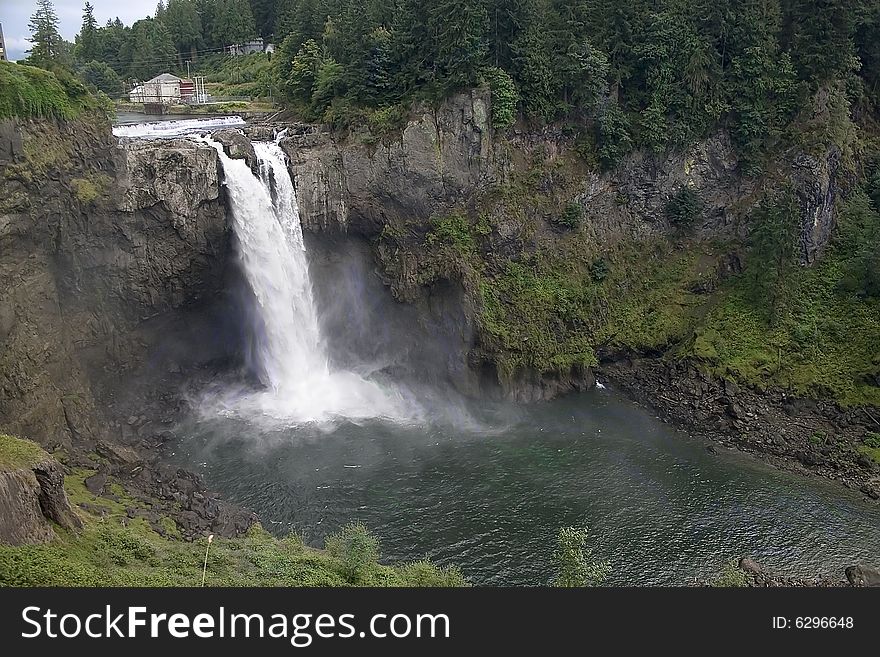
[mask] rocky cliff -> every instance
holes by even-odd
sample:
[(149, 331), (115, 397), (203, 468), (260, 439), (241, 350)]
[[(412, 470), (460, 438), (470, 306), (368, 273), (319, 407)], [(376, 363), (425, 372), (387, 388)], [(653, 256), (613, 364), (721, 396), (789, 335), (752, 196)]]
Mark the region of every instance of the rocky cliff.
[(106, 123), (84, 120), (71, 123), (7, 122), (2, 126), (0, 195), (5, 201), (0, 218), (0, 281), (0, 424), (11, 432), (29, 436), (50, 447), (99, 439), (105, 432), (95, 401), (96, 386), (140, 365), (166, 338), (159, 327), (171, 312), (215, 295), (221, 287), (229, 241), (215, 152), (188, 142), (117, 145)]
[(52, 523), (63, 529), (74, 530), (82, 527), (82, 523), (71, 507), (64, 489), (63, 468), (57, 461), (31, 443), (0, 434), (0, 543), (15, 545), (41, 543), (52, 539), (55, 535)]
[[(326, 132), (293, 126), (282, 143), (291, 160), (304, 227), (318, 239), (366, 239), (372, 243), (374, 261), (396, 300), (430, 306), (439, 291), (459, 290), (453, 303), (463, 314), (460, 351), (466, 353), (472, 376), (458, 379), (465, 389), (479, 388), (484, 381), (497, 379), (508, 396), (527, 402), (591, 385), (589, 358), (576, 358), (573, 353), (551, 361), (559, 345), (549, 346), (547, 357), (535, 360), (517, 357), (512, 365), (501, 364), (512, 346), (487, 333), (485, 289), (513, 263), (524, 262), (537, 252), (568, 260), (569, 269), (586, 268), (619, 245), (679, 240), (682, 228), (671, 223), (666, 211), (667, 202), (683, 189), (691, 190), (699, 201), (699, 213), (687, 230), (691, 245), (731, 242), (731, 254), (714, 254), (708, 268), (735, 273), (740, 266), (736, 246), (748, 235), (748, 215), (766, 189), (789, 180), (801, 206), (800, 260), (811, 264), (829, 241), (833, 226), (840, 153), (834, 146), (818, 154), (786, 153), (771, 176), (755, 178), (742, 174), (731, 142), (722, 132), (685, 150), (659, 154), (635, 152), (610, 171), (592, 164), (577, 138), (563, 129), (515, 130), (505, 138), (494, 134), (490, 124), (490, 100), (487, 93), (477, 90), (416, 113), (398, 133), (378, 139), (337, 138)], [(566, 230), (560, 219), (566, 212), (578, 216), (577, 231)]]
[[(188, 537), (212, 530), (235, 534), (252, 523), (252, 516), (216, 502), (196, 476), (155, 462), (165, 423), (172, 419), (182, 384), (205, 363), (227, 358), (238, 348), (232, 311), (226, 307), (230, 237), (216, 151), (190, 141), (116, 142), (106, 121), (87, 116), (72, 122), (22, 121), (0, 123), (0, 418), (2, 431), (33, 439), (51, 451), (60, 450), (68, 463), (122, 478), (156, 504), (173, 509)], [(31, 474), (9, 478), (10, 495), (33, 487)]]

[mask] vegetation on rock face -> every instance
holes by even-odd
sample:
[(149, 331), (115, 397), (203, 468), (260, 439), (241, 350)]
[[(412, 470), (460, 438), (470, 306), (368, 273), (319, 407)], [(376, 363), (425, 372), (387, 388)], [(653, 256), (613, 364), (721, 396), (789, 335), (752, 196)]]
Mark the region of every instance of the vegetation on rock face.
[(29, 467), (47, 458), (46, 452), (33, 442), (16, 438), (5, 434), (0, 434), (0, 469), (5, 470), (9, 470)]
[[(111, 483), (109, 497), (91, 495), (82, 482), (93, 471), (74, 470), (65, 483), (69, 498), (84, 522), (84, 529), (75, 533), (55, 528), (57, 538), (48, 544), (13, 547), (0, 545), (0, 586), (200, 586), (207, 538), (192, 543), (180, 539), (172, 518), (162, 517), (157, 524), (161, 534), (139, 513), (145, 510), (144, 503), (133, 499), (116, 483)], [(232, 539), (215, 538), (210, 547), (206, 580), (208, 586), (459, 586), (467, 584), (455, 568), (441, 568), (425, 561), (393, 566), (379, 564), (378, 541), (361, 525), (352, 525), (327, 538), (325, 551), (310, 548), (295, 534), (279, 540), (256, 525), (244, 536)], [(42, 450), (31, 442), (0, 436), (0, 467), (28, 465), (44, 456)]]
[(0, 118), (32, 118), (71, 119), (86, 111), (98, 109), (100, 104), (96, 98), (89, 94), (84, 85), (70, 75), (61, 71), (57, 74), (35, 67), (4, 62), (0, 62)]

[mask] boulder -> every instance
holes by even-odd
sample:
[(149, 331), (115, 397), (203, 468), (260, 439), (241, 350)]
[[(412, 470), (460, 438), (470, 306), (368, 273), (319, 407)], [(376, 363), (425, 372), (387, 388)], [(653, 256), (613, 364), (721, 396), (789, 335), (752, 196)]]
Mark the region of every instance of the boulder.
[(861, 587), (880, 587), (880, 569), (865, 565), (850, 566), (845, 569), (845, 573), (848, 580), (852, 586)]

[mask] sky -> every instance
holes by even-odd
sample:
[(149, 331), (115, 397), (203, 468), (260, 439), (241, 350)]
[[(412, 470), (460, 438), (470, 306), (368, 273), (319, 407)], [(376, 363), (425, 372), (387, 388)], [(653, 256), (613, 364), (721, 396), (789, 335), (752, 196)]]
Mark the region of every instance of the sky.
[[(29, 19), (35, 8), (35, 0), (0, 0), (0, 18), (9, 58), (14, 61), (25, 57), (25, 51), (30, 49), (28, 23)], [(135, 21), (154, 14), (158, 0), (90, 0), (98, 23), (102, 25), (109, 19), (120, 18), (125, 24), (130, 25)], [(72, 41), (80, 29), (82, 20), (82, 10), (85, 0), (54, 0), (54, 5), (59, 18), (61, 35), (67, 40)]]

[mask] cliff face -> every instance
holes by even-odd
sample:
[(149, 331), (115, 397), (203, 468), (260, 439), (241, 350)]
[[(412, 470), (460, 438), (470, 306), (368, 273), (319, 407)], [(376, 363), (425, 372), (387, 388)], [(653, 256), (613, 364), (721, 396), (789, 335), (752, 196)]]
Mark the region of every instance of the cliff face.
[[(725, 134), (717, 134), (685, 150), (660, 154), (634, 152), (608, 172), (588, 163), (580, 144), (563, 130), (550, 127), (537, 131), (515, 131), (505, 139), (494, 134), (490, 124), (490, 102), (486, 92), (474, 91), (414, 116), (397, 136), (373, 143), (334, 139), (330, 134), (293, 127), (281, 144), (289, 155), (304, 226), (314, 240), (369, 239), (379, 272), (397, 300), (431, 307), (442, 293), (444, 307), (455, 307), (463, 319), (446, 338), (463, 340), (458, 349), (470, 361), (470, 379), (464, 388), (478, 388), (481, 380), (500, 378), (507, 395), (523, 401), (540, 399), (593, 384), (589, 369), (580, 365), (551, 368), (517, 365), (507, 377), (492, 373), (500, 354), (486, 350), (477, 317), (484, 303), (480, 287), (504, 270), (507, 261), (518, 262), (541, 250), (571, 259), (572, 268), (599, 256), (613, 244), (679, 239), (681, 228), (671, 224), (665, 211), (668, 200), (687, 187), (699, 198), (700, 212), (688, 229), (690, 241), (707, 245), (719, 240), (740, 244), (748, 232), (747, 217), (767, 187), (789, 180), (801, 204), (800, 257), (805, 265), (814, 262), (829, 240), (832, 232), (840, 153), (834, 146), (820, 155), (792, 152), (782, 157), (772, 178), (751, 178), (741, 173), (733, 146)], [(567, 232), (554, 222), (573, 205), (581, 218), (577, 231)], [(443, 228), (448, 216), (466, 216), (463, 235)], [(736, 271), (739, 265), (737, 253), (714, 266), (720, 271)], [(445, 240), (452, 250), (436, 247)]]
[(20, 545), (47, 542), (55, 536), (51, 522), (64, 529), (79, 529), (83, 524), (71, 507), (65, 492), (62, 466), (54, 459), (31, 443), (0, 434), (0, 544)]
[(193, 306), (222, 288), (228, 235), (215, 152), (187, 142), (118, 145), (103, 121), (83, 119), (70, 123), (6, 122), (0, 126), (0, 198), (4, 199), (0, 217), (0, 426), (50, 447), (95, 442), (107, 433), (96, 399), (98, 389), (139, 366), (168, 335), (162, 336), (172, 311)]

